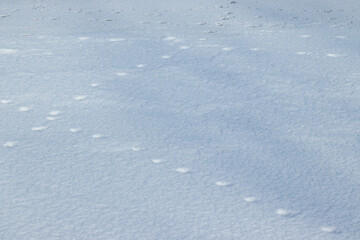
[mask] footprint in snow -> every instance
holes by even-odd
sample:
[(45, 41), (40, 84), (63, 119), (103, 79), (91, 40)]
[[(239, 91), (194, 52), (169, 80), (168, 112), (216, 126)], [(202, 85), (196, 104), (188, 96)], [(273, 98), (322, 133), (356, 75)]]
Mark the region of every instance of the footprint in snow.
[(176, 171), (180, 173), (184, 173), (182, 174), (186, 173), (189, 173), (191, 170), (187, 168), (177, 168)]

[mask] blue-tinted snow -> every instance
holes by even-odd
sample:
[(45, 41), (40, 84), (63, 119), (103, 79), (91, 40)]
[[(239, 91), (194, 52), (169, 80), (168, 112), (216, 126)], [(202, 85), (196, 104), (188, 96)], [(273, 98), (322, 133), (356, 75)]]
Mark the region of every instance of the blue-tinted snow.
[(356, 1), (280, 1), (220, 0), (180, 1), (146, 0), (120, 1), (17, 1), (3, 0), (0, 4), (0, 191), (0, 239), (309, 239), (360, 239), (360, 125), (359, 45), (360, 39), (360, 4)]

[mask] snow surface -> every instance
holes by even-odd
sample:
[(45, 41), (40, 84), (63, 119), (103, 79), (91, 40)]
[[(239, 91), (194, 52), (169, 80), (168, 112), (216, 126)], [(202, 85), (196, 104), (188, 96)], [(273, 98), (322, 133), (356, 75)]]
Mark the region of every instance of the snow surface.
[(360, 2), (356, 0), (305, 0), (299, 1), (277, 0), (180, 0), (107, 0), (103, 1), (73, 0), (36, 0), (24, 1), (2, 0), (0, 6), (0, 239), (222, 239), (277, 239), (360, 239), (360, 32)]

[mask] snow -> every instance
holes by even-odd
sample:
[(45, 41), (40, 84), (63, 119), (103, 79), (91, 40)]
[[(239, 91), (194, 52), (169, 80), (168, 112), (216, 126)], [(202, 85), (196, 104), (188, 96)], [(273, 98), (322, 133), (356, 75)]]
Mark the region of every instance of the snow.
[(265, 239), (318, 239), (322, 240), (360, 239), (360, 176), (359, 79), (360, 5), (359, 1), (311, 0), (296, 1), (276, 0), (253, 0), (231, 1), (225, 0), (171, 1), (159, 0), (55, 1), (17, 1), (3, 0), (0, 5), (0, 143), (0, 239)]

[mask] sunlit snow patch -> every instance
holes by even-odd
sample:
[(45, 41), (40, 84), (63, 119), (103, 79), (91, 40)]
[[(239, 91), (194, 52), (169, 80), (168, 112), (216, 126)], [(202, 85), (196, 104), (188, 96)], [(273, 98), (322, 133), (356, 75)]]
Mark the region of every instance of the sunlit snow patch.
[(162, 40), (166, 42), (175, 43), (182, 42), (185, 40), (172, 36), (166, 36), (168, 37), (164, 37)]
[(298, 214), (298, 212), (294, 212), (296, 211), (280, 208), (276, 210), (276, 214), (281, 215), (279, 216), (292, 217)]
[(256, 202), (260, 200), (259, 198), (253, 197), (244, 197), (244, 199), (243, 197), (244, 201), (249, 202)]
[(8, 142), (7, 142), (4, 144), (2, 145), (5, 147), (10, 147), (8, 148), (14, 147), (17, 143), (18, 142), (10, 141)]
[(56, 111), (52, 111), (48, 114), (51, 116), (57, 116), (61, 114), (61, 111), (60, 111), (54, 110)]
[(60, 119), (59, 117), (50, 116), (50, 117), (45, 118), (48, 119), (46, 120), (52, 121)]
[(126, 76), (129, 75), (128, 73), (124, 72), (117, 72), (116, 75), (120, 77)]
[(91, 136), (93, 137), (91, 138), (98, 139), (103, 138), (103, 135), (99, 134), (95, 134)]
[(229, 186), (232, 184), (230, 182), (222, 181), (217, 181), (216, 184), (218, 186), (223, 186), (221, 187)]
[(33, 126), (32, 131), (42, 131), (48, 128), (44, 126), (40, 126), (38, 127), (34, 127)]
[(325, 226), (321, 227), (321, 230), (324, 232), (332, 233), (336, 232), (336, 228), (332, 226)]
[(164, 160), (162, 159), (152, 159), (153, 162), (157, 164), (164, 162)]
[(346, 36), (335, 36), (335, 38), (340, 39), (346, 39), (348, 37)]
[(108, 40), (111, 42), (116, 42), (123, 41), (126, 39), (122, 38), (112, 38)]
[(28, 107), (20, 107), (19, 106), (18, 111), (22, 112), (26, 112), (30, 110), (30, 108)]
[(12, 100), (2, 99), (4, 100), (0, 100), (0, 102), (4, 104), (8, 104), (14, 102)]
[(74, 100), (80, 100), (78, 101), (84, 100), (88, 97), (85, 95), (80, 95), (75, 97), (74, 96)]
[(186, 173), (190, 172), (190, 169), (186, 168), (177, 168), (176, 171), (182, 173)]
[(81, 131), (81, 129), (79, 128), (70, 128), (69, 131), (75, 133)]
[(15, 49), (0, 49), (0, 55), (3, 54), (4, 55), (17, 53), (19, 51)]
[(327, 54), (328, 57), (333, 57), (333, 58), (345, 56), (346, 55), (334, 54)]

